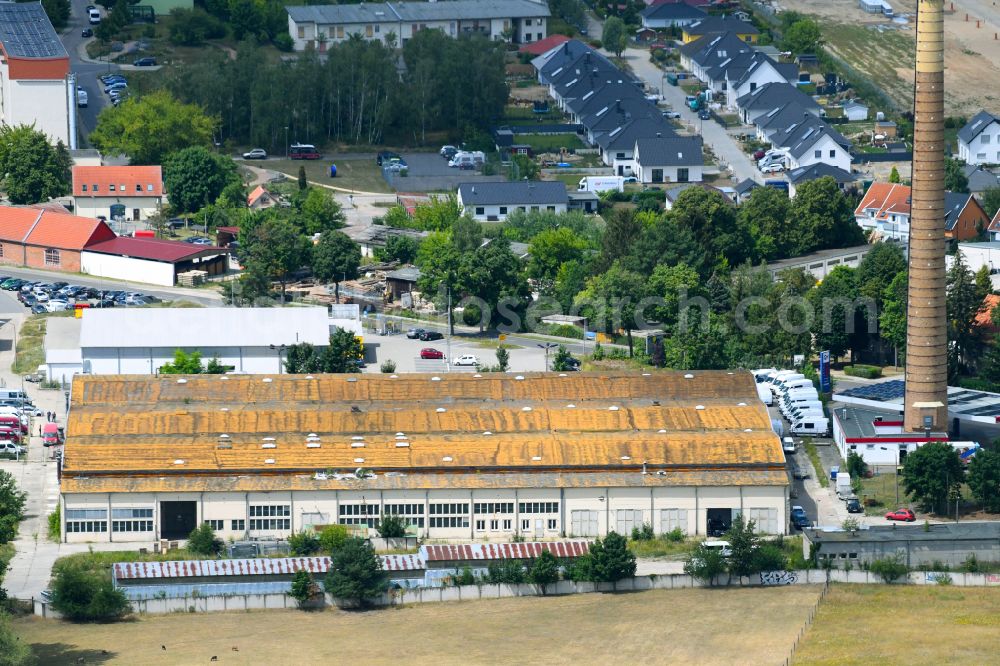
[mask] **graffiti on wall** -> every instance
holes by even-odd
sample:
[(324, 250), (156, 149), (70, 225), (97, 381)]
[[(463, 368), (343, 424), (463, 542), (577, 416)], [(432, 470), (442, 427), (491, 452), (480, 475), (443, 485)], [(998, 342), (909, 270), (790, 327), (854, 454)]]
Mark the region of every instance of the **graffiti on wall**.
[(791, 585), (797, 583), (797, 573), (788, 571), (769, 571), (760, 573), (760, 579), (762, 585), (776, 586), (781, 585)]

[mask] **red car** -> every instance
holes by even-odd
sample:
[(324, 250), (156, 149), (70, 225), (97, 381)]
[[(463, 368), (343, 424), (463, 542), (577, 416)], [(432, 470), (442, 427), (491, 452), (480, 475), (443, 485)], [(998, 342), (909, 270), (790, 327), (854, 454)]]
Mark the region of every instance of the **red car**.
[(444, 357), (443, 353), (439, 350), (432, 348), (423, 348), (420, 352), (420, 359), (443, 359)]
[(888, 520), (893, 520), (909, 522), (915, 522), (915, 514), (909, 509), (899, 509), (895, 511), (887, 513), (884, 517)]

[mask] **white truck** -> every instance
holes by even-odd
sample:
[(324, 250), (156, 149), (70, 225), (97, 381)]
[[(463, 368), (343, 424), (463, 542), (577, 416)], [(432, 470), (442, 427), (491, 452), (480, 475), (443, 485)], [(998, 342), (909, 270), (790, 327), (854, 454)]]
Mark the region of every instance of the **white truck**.
[(584, 192), (592, 192), (597, 193), (612, 190), (619, 192), (623, 191), (625, 178), (621, 176), (585, 176), (579, 182), (577, 191)]
[(853, 496), (853, 491), (851, 485), (851, 475), (846, 472), (838, 472), (836, 475), (836, 493), (839, 499), (846, 499), (850, 496)]

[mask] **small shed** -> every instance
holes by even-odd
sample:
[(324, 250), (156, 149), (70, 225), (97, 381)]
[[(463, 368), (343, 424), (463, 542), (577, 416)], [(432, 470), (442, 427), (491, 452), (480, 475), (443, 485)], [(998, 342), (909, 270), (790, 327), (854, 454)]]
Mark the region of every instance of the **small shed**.
[(876, 121), (874, 126), (876, 134), (880, 134), (888, 138), (893, 138), (897, 136), (897, 126), (895, 122), (891, 121)]
[(421, 272), (418, 268), (410, 266), (411, 267), (403, 267), (393, 271), (386, 273), (386, 291), (394, 301), (403, 298), (404, 294), (412, 300), (412, 293), (416, 288), (417, 282), (421, 276)]
[(844, 116), (851, 121), (864, 121), (868, 119), (869, 109), (867, 105), (857, 100), (850, 100), (843, 103)]

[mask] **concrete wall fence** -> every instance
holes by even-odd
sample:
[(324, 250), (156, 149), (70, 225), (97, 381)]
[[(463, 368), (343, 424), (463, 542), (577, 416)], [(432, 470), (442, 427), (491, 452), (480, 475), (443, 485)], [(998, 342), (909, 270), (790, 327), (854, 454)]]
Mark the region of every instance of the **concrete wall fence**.
[[(207, 596), (137, 600), (132, 601), (133, 610), (140, 614), (159, 614), (177, 612), (245, 611), (263, 609), (297, 608), (297, 602), (286, 594), (238, 594), (225, 596)], [(540, 587), (532, 584), (482, 584), (451, 587), (398, 590), (386, 594), (374, 602), (374, 606), (399, 606), (411, 604), (479, 600), (543, 595)], [(793, 585), (820, 585), (828, 583), (867, 584), (883, 584), (879, 577), (867, 571), (834, 570), (768, 571), (751, 577), (731, 578), (723, 574), (717, 582), (716, 587), (775, 587)], [(573, 594), (641, 591), (659, 589), (686, 589), (708, 586), (686, 574), (641, 576), (612, 583), (600, 583), (561, 581), (546, 587), (545, 596), (559, 596)], [(937, 585), (940, 577), (949, 576), (953, 586), (968, 587), (1000, 586), (1000, 574), (944, 572), (911, 572), (906, 580), (894, 584)], [(34, 615), (52, 618), (60, 617), (44, 600), (33, 599)], [(323, 602), (315, 605), (337, 606), (342, 605), (326, 594)]]

